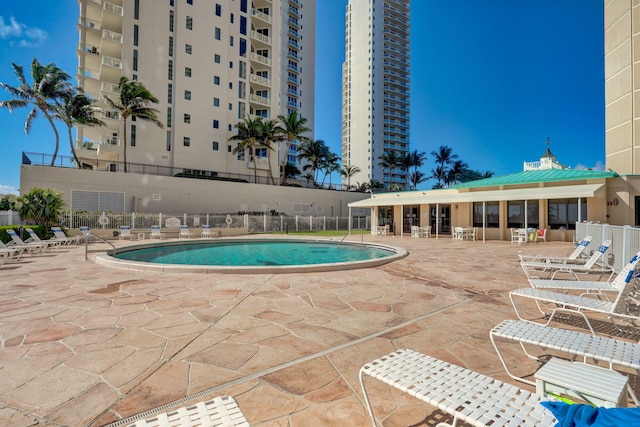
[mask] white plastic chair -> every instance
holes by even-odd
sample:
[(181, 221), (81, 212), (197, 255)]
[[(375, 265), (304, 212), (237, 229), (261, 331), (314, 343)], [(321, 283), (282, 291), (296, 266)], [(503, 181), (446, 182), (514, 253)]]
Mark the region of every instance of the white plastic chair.
[(127, 239), (132, 240), (132, 236), (130, 226), (121, 226), (120, 229), (119, 240), (123, 240)]
[(217, 232), (212, 231), (210, 226), (208, 225), (204, 225), (203, 224), (202, 229), (201, 237), (205, 238), (209, 238), (218, 237), (218, 236)]
[(194, 238), (195, 236), (195, 234), (191, 232), (190, 233), (189, 227), (185, 225), (181, 225), (180, 228), (179, 234), (179, 238)]
[(152, 225), (151, 228), (150, 239), (162, 239), (164, 238), (164, 234), (161, 233), (161, 229), (159, 225)]

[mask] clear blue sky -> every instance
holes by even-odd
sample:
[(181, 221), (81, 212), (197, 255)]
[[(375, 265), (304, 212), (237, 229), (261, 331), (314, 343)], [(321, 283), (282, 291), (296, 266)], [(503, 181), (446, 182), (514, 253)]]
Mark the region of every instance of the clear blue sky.
[[(604, 165), (604, 112), (603, 5), (601, 0), (463, 0), (452, 2), (437, 0), (413, 0), (411, 7), (411, 148), (428, 153), (423, 171), (428, 175), (434, 166), (430, 153), (441, 145), (449, 145), (472, 169), (493, 171), (498, 175), (521, 171), (523, 161), (537, 161), (546, 149), (545, 139), (551, 137), (551, 149), (560, 162), (574, 168), (588, 167), (602, 169)], [(0, 15), (0, 82), (18, 85), (10, 65), (13, 61), (28, 68), (34, 56), (44, 63), (54, 62), (74, 77), (77, 63), (75, 52), (78, 38), (76, 27), (78, 10), (76, 1), (21, 0), (4, 2)], [(344, 57), (344, 13), (347, 0), (317, 0), (315, 137), (323, 140), (341, 156), (341, 67)], [(10, 113), (0, 109), (2, 160), (0, 167), (0, 193), (18, 193), (21, 151), (52, 153), (54, 143), (52, 130), (42, 117), (36, 121), (30, 135), (23, 134), (27, 109)], [(62, 135), (61, 154), (68, 155), (67, 141)], [(8, 93), (1, 91), (0, 100), (9, 99)], [(428, 181), (419, 188), (430, 188), (434, 181)]]

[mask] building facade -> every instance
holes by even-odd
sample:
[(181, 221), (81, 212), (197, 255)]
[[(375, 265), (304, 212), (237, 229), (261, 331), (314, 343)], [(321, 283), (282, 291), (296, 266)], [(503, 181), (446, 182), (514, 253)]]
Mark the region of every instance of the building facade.
[(640, 35), (640, 20), (637, 15), (640, 11), (640, 3), (633, 0), (604, 0), (604, 43), (605, 75), (605, 93), (606, 167), (621, 174), (640, 174), (640, 103), (636, 103), (638, 90), (640, 90), (640, 53), (635, 46)]
[(141, 82), (160, 102), (152, 107), (159, 110), (158, 117), (164, 128), (142, 121), (128, 121), (126, 132), (128, 170), (143, 169), (151, 165), (187, 174), (245, 178), (253, 183), (254, 176), (264, 178), (272, 174), (279, 178), (279, 166), (284, 156), (294, 163), (298, 162), (295, 142), (287, 154), (283, 147), (274, 146), (274, 150), (258, 149), (253, 153), (242, 151), (234, 152), (237, 143), (228, 140), (238, 132), (233, 126), (251, 115), (271, 119), (294, 112), (308, 119), (307, 126), (313, 130), (315, 70), (315, 0), (245, 0), (229, 1), (167, 0), (79, 0), (78, 85), (99, 102), (100, 116), (107, 126), (79, 128), (76, 142), (82, 162), (96, 169), (120, 170), (123, 159), (124, 128), (119, 115), (104, 102), (105, 98), (117, 99), (117, 86), (121, 76)]
[(392, 153), (398, 157), (409, 153), (410, 127), (410, 61), (409, 22), (410, 0), (349, 0), (346, 10), (345, 61), (343, 65), (342, 110), (342, 161), (344, 166), (357, 166), (362, 171), (349, 179), (353, 182), (368, 182), (373, 179), (381, 182), (388, 188), (406, 189), (408, 182), (407, 171), (399, 166), (380, 166), (380, 157)]

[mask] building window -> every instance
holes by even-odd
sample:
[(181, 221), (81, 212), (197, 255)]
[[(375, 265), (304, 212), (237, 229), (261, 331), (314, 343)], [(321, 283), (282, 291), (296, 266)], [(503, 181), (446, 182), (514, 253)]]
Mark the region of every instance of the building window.
[(247, 47), (247, 43), (245, 39), (244, 38), (240, 38), (239, 51), (240, 56), (242, 57), (246, 57)]
[(233, 61), (230, 61), (229, 64), (229, 68), (231, 68), (232, 70), (233, 66)]
[(187, 0), (187, 4), (192, 5), (193, 5), (193, 0)]
[(232, 13), (230, 13), (230, 23), (232, 23), (233, 25), (234, 21), (234, 14)]
[(213, 127), (214, 129), (218, 129), (219, 127), (219, 120), (213, 120)]
[[(499, 202), (486, 202), (486, 228), (499, 228)], [(483, 227), (483, 203), (474, 202), (473, 205), (473, 227)]]
[(184, 123), (191, 123), (191, 119), (190, 114), (186, 114), (185, 112), (184, 117)]
[(135, 147), (136, 145), (136, 125), (131, 125), (130, 140), (131, 138), (131, 147)]
[(214, 77), (213, 81), (214, 85), (220, 85), (220, 77), (218, 76), (214, 76)]
[(215, 6), (215, 15), (217, 16), (221, 16), (222, 12), (221, 9), (222, 9), (221, 5), (216, 3)]
[(185, 90), (184, 95), (185, 100), (191, 100), (191, 91)]
[(219, 64), (221, 61), (220, 55), (216, 54), (214, 54), (214, 62)]
[(132, 70), (134, 71), (138, 71), (138, 51), (139, 50), (135, 49), (133, 51), (133, 57)]
[(247, 18), (242, 16), (240, 18), (240, 34), (245, 35), (247, 35)]
[(170, 82), (168, 85), (168, 94), (167, 101), (170, 105), (172, 102), (172, 96), (173, 86)]
[(228, 145), (227, 148), (228, 148), (228, 152), (231, 153), (232, 152), (232, 148), (231, 145)]
[(240, 8), (241, 12), (247, 13), (247, 0), (241, 0), (240, 3)]
[(185, 46), (185, 53), (188, 54), (192, 54), (192, 46), (193, 45), (187, 44)]
[(173, 62), (174, 61), (170, 60), (168, 62), (168, 78), (169, 80), (173, 80)]
[(172, 109), (173, 108), (169, 107), (167, 109), (167, 126), (169, 129), (172, 125)]
[(213, 101), (213, 106), (215, 107), (219, 107), (219, 102), (220, 104), (219, 100), (220, 102), (219, 98), (214, 98)]
[(139, 18), (140, 1), (138, 0), (134, 0), (134, 19), (138, 20)]
[(234, 37), (232, 36), (230, 36), (230, 46), (234, 46)]
[(188, 147), (189, 145), (190, 147), (190, 137), (183, 137), (183, 145)]
[(213, 141), (212, 144), (212, 150), (214, 151), (218, 151), (219, 149), (219, 143), (215, 141)]
[(228, 124), (228, 131), (231, 132), (232, 130), (232, 125), (230, 124)]
[(216, 27), (214, 31), (215, 35), (215, 39), (217, 40), (221, 40), (221, 29), (217, 27)]
[(578, 220), (578, 209), (580, 209), (580, 220), (587, 220), (587, 203), (585, 198), (581, 199), (580, 207), (578, 204), (578, 199), (573, 199), (550, 199), (548, 202), (548, 217), (549, 227), (552, 229), (563, 229), (575, 230), (576, 224)]
[(171, 131), (167, 131), (166, 146), (166, 151), (171, 151)]
[(169, 37), (169, 42), (168, 55), (171, 57), (175, 56), (174, 55), (174, 39), (173, 37)]
[[(525, 228), (524, 201), (509, 201), (507, 205), (508, 220), (508, 228)], [(527, 202), (527, 219), (526, 223), (527, 227), (538, 228), (539, 224), (539, 208), (537, 200)]]
[(134, 46), (138, 46), (139, 32), (139, 26), (136, 24), (134, 24), (133, 35), (133, 44)]
[(174, 31), (174, 12), (172, 11), (170, 11), (169, 18), (169, 31), (172, 32)]
[(186, 28), (190, 30), (192, 30), (193, 25), (193, 21), (192, 17), (188, 16), (186, 18)]
[(229, 89), (233, 89), (233, 83), (231, 82), (229, 82)]
[(172, 8), (174, 5), (174, 0), (169, 0), (169, 3)]
[(229, 111), (232, 111), (233, 105), (232, 103), (229, 103), (228, 106)]
[(192, 69), (188, 67), (185, 67), (185, 76), (187, 77), (191, 77), (192, 75)]

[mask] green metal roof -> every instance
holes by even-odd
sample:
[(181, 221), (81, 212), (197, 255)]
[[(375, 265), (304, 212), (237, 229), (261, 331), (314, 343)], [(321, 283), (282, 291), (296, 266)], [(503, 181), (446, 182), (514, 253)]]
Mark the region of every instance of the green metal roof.
[(615, 172), (586, 170), (560, 169), (549, 169), (545, 170), (524, 171), (495, 177), (466, 182), (450, 187), (455, 189), (488, 187), (531, 184), (549, 182), (575, 181), (579, 180), (600, 179), (612, 178), (618, 176)]

